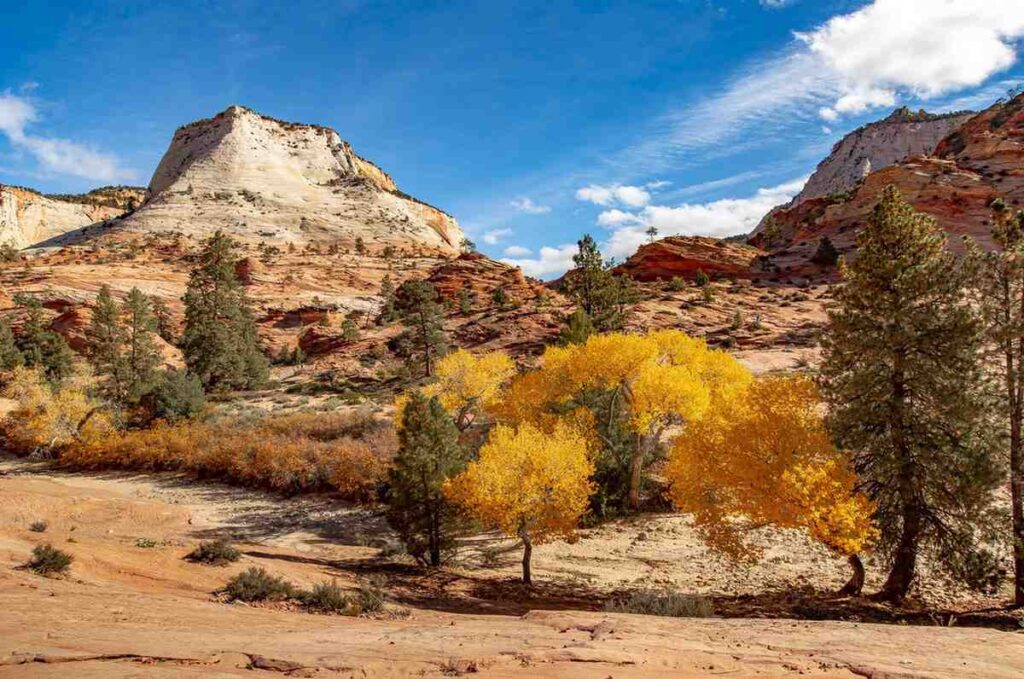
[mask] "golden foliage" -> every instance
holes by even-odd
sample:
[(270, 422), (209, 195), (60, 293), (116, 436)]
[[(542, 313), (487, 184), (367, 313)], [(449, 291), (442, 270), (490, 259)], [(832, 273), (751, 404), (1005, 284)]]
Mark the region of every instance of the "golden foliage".
[(516, 428), (500, 425), (493, 429), (487, 442), (481, 449), (479, 459), (471, 464), (462, 474), (446, 482), (444, 489), (446, 496), (488, 527), (499, 529), (511, 536), (528, 536), (532, 542), (539, 543), (572, 534), (585, 510), (594, 485), (589, 481), (594, 468), (586, 452), (586, 442), (575, 430), (558, 426), (549, 434), (530, 424), (524, 424)]
[[(7, 445), (13, 452), (26, 453), (41, 449), (59, 449), (72, 443), (79, 434), (79, 426), (96, 405), (89, 397), (86, 390), (88, 376), (80, 373), (75, 375), (58, 389), (52, 388), (40, 370), (26, 367), (16, 367), (2, 394), (17, 404), (4, 420), (3, 427)], [(109, 418), (100, 414), (89, 419), (81, 435), (88, 436), (100, 436), (111, 429)]]
[(289, 493), (316, 490), (333, 490), (352, 500), (368, 501), (373, 499), (378, 485), (384, 481), (396, 446), (392, 429), (370, 421), (365, 416), (336, 413), (321, 413), (273, 417), (253, 424), (184, 422), (179, 424), (157, 423), (150, 429), (112, 432), (102, 437), (87, 437), (70, 445), (61, 456), (60, 463), (77, 468), (102, 469), (181, 470), (203, 477), (213, 477), (237, 484)]
[(873, 506), (864, 495), (854, 492), (856, 479), (845, 456), (833, 446), (822, 420), (817, 389), (810, 379), (798, 375), (757, 379), (743, 394), (720, 394), (707, 417), (690, 425), (676, 441), (664, 471), (671, 483), (670, 496), (677, 509), (694, 514), (697, 527), (712, 546), (737, 558), (757, 558), (756, 550), (744, 542), (738, 518), (745, 518), (748, 525), (806, 529), (813, 538), (846, 556), (863, 551), (877, 534), (871, 520)]
[[(501, 396), (502, 389), (516, 373), (515, 363), (505, 352), (497, 351), (476, 356), (462, 348), (447, 355), (438, 361), (434, 371), (437, 380), (421, 389), (427, 397), (436, 396), (444, 408), (451, 416), (460, 430), (465, 429), (476, 421), (480, 414), (495, 404)], [(396, 421), (400, 421), (408, 396), (403, 394), (396, 401)]]

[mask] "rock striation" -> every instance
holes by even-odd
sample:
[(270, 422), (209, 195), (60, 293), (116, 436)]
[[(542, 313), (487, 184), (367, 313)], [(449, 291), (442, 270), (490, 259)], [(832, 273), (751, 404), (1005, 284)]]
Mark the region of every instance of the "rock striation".
[(628, 275), (634, 280), (648, 282), (675, 278), (694, 279), (700, 270), (712, 277), (750, 278), (759, 275), (754, 266), (759, 256), (766, 254), (755, 247), (708, 237), (671, 236), (641, 246), (636, 253), (616, 268), (616, 272)]
[(0, 185), (0, 243), (7, 243), (21, 249), (43, 242), (88, 225), (119, 217), (141, 204), (147, 198), (145, 189), (133, 187), (105, 187), (86, 194), (47, 196), (33, 190), (9, 185)]

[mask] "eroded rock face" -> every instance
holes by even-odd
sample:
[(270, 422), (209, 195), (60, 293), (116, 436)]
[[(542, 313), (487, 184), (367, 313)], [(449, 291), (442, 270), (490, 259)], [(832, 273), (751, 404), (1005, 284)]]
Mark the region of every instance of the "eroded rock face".
[(82, 195), (46, 196), (35, 191), (19, 187), (0, 185), (0, 243), (9, 243), (20, 249), (41, 243), (82, 227), (118, 217), (139, 204), (145, 199), (145, 190), (131, 187), (107, 187)]
[(525, 277), (520, 269), (490, 259), (480, 253), (464, 253), (455, 259), (443, 264), (433, 271), (427, 280), (432, 284), (443, 299), (456, 300), (461, 289), (465, 289), (473, 296), (482, 301), (489, 300), (497, 288), (503, 289), (510, 302), (521, 302), (546, 293), (544, 286), (537, 281)]
[(220, 114), (179, 128), (152, 178), (149, 201), (118, 225), (123, 230), (166, 232), (181, 230), (200, 237), (221, 229), (236, 239), (277, 245), (361, 241), (366, 247), (410, 244), (455, 254), (464, 235), (454, 218), (399, 191), (393, 180), (381, 169), (357, 155), (335, 131), (321, 126), (285, 123), (235, 105)]
[(693, 279), (699, 270), (713, 277), (754, 278), (758, 273), (754, 265), (758, 257), (766, 253), (754, 247), (707, 237), (672, 236), (641, 246), (634, 255), (617, 268), (617, 272), (627, 274), (636, 281), (647, 282), (676, 278)]

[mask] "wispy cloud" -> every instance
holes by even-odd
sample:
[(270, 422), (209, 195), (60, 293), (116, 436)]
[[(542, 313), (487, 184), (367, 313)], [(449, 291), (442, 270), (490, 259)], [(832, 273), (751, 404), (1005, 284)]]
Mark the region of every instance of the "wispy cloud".
[(513, 234), (512, 228), (501, 228), (487, 231), (481, 236), (481, 240), (488, 245), (495, 245), (505, 238)]
[(511, 201), (510, 205), (518, 211), (529, 214), (546, 214), (551, 212), (550, 206), (537, 204), (529, 197), (520, 197)]
[(611, 185), (602, 185), (592, 184), (577, 190), (575, 194), (576, 199), (602, 206), (608, 206), (616, 204), (620, 204), (631, 207), (641, 207), (649, 202), (651, 198), (650, 193), (644, 188), (637, 186), (615, 184)]
[(505, 247), (503, 254), (507, 257), (512, 258), (520, 258), (529, 256), (533, 252), (528, 248), (516, 245)]
[(38, 111), (29, 99), (5, 91), (0, 94), (0, 131), (15, 148), (26, 151), (36, 158), (42, 169), (57, 173), (76, 176), (99, 182), (133, 181), (137, 175), (134, 171), (124, 168), (116, 156), (99, 151), (89, 146), (65, 139), (40, 136), (28, 132), (27, 128), (38, 120)]
[(573, 244), (563, 244), (556, 247), (545, 246), (540, 249), (537, 257), (533, 258), (525, 257), (505, 257), (501, 261), (521, 268), (525, 274), (538, 278), (547, 279), (563, 273), (572, 267), (572, 257), (577, 251), (577, 246)]

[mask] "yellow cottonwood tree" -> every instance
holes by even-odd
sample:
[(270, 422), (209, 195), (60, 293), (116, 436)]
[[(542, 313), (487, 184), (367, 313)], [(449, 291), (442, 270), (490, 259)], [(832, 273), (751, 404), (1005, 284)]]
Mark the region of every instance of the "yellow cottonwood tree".
[(572, 428), (560, 425), (547, 432), (527, 423), (514, 428), (502, 425), (495, 427), (480, 451), (479, 459), (469, 465), (465, 471), (444, 484), (445, 495), (486, 526), (521, 539), (524, 546), (523, 581), (530, 585), (532, 546), (572, 534), (586, 508), (593, 486), (590, 480), (593, 470), (584, 438)]
[(745, 517), (747, 527), (768, 525), (804, 529), (815, 539), (848, 558), (856, 573), (845, 591), (856, 594), (863, 583), (863, 571), (858, 556), (878, 534), (871, 520), (874, 508), (867, 497), (855, 491), (856, 477), (847, 458), (834, 447), (823, 423), (817, 389), (811, 380), (802, 376), (765, 377), (750, 385), (741, 398), (735, 398), (726, 406), (712, 408), (712, 414), (690, 425), (676, 440), (664, 472), (671, 484), (670, 496), (677, 509), (694, 514), (696, 526), (709, 545), (738, 559), (755, 559), (759, 552), (742, 538), (743, 527), (734, 520)]
[[(78, 373), (59, 387), (49, 385), (42, 370), (25, 367), (16, 367), (2, 394), (17, 403), (3, 422), (4, 433), (12, 449), (19, 452), (29, 452), (41, 449), (48, 451), (66, 446), (82, 435), (100, 435), (111, 426), (108, 418), (104, 415), (94, 417), (98, 405), (87, 396), (88, 376)], [(87, 422), (88, 428), (82, 431)]]
[(644, 469), (671, 428), (701, 420), (708, 411), (713, 401), (724, 402), (741, 394), (753, 378), (747, 369), (726, 352), (710, 349), (703, 340), (693, 338), (680, 331), (660, 331), (644, 335), (614, 333), (590, 337), (584, 344), (547, 348), (538, 371), (522, 375), (515, 379), (493, 411), (497, 419), (509, 422), (531, 422), (543, 428), (549, 428), (570, 414), (580, 423), (587, 420), (578, 413), (582, 406), (590, 409), (591, 434), (607, 447), (616, 447), (607, 431), (621, 415), (630, 439), (628, 458), (628, 507), (638, 509)]
[[(464, 431), (479, 421), (480, 416), (495, 404), (501, 395), (502, 389), (516, 373), (515, 363), (505, 352), (496, 351), (476, 356), (462, 348), (447, 355), (438, 361), (434, 369), (436, 381), (423, 387), (421, 391), (428, 397), (435, 396), (450, 415), (459, 431)], [(396, 401), (396, 421), (400, 421), (408, 396), (403, 394)]]

